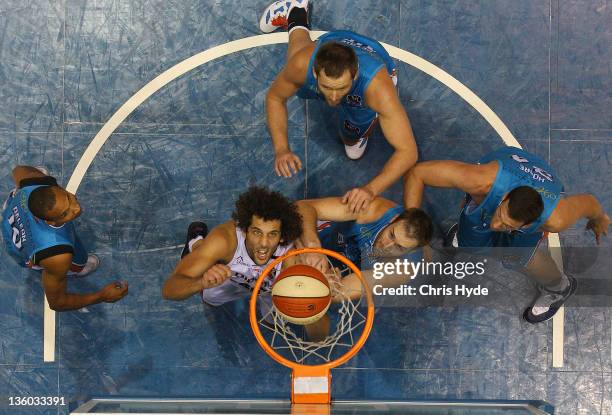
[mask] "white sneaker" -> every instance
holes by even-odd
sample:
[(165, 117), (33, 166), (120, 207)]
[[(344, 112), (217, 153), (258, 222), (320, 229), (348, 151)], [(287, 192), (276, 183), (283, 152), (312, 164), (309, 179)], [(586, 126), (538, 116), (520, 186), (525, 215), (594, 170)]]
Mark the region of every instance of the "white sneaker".
[(544, 288), (540, 288), (540, 294), (532, 306), (526, 309), (523, 314), (523, 317), (528, 323), (535, 324), (546, 321), (552, 318), (569, 297), (575, 292), (577, 285), (577, 281), (574, 277), (567, 275), (570, 284), (561, 292), (557, 292), (549, 291)]
[(91, 255), (88, 255), (87, 261), (85, 265), (81, 271), (77, 273), (72, 273), (77, 277), (83, 277), (91, 273), (97, 269), (100, 263), (100, 262), (99, 258), (95, 255), (93, 254), (89, 254)]
[(265, 33), (271, 33), (280, 28), (286, 31), (288, 23), (287, 19), (290, 11), (294, 7), (308, 8), (308, 0), (283, 0), (279, 1), (276, 1), (269, 5), (263, 13), (259, 23), (260, 30)]
[(344, 145), (346, 154), (349, 159), (356, 160), (360, 159), (363, 155), (367, 146), (368, 138), (367, 136), (359, 139), (358, 142), (353, 145)]

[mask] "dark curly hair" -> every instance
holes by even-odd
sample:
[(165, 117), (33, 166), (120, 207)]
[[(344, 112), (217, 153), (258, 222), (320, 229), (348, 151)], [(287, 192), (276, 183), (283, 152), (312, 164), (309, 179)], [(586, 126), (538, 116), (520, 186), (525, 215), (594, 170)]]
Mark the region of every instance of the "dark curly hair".
[(252, 217), (256, 216), (266, 221), (277, 220), (281, 220), (281, 241), (280, 245), (285, 246), (293, 242), (301, 235), (302, 225), (302, 218), (297, 209), (296, 204), (278, 192), (272, 191), (262, 187), (255, 186), (251, 186), (248, 190), (240, 195), (235, 205), (235, 210), (232, 214), (232, 219), (236, 222), (238, 227), (246, 232), (252, 221)]

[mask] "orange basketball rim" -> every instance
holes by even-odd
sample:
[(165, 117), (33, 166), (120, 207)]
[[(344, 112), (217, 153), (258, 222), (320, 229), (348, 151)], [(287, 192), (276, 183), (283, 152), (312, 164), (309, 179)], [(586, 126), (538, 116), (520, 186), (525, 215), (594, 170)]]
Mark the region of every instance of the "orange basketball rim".
[[(331, 404), (331, 369), (343, 364), (352, 358), (364, 345), (372, 329), (374, 316), (374, 308), (372, 295), (360, 270), (347, 258), (333, 251), (321, 248), (304, 248), (293, 250), (271, 262), (264, 270), (257, 280), (250, 300), (249, 315), (251, 327), (260, 346), (276, 361), (292, 370), (292, 404)], [(347, 265), (350, 269), (361, 281), (365, 289), (363, 291), (367, 300), (367, 312), (366, 321), (361, 335), (350, 349), (342, 356), (334, 360), (319, 365), (307, 365), (294, 362), (282, 356), (273, 349), (264, 338), (261, 332), (257, 318), (257, 297), (263, 283), (269, 273), (280, 263), (284, 260), (294, 256), (309, 253), (323, 254), (336, 259)]]

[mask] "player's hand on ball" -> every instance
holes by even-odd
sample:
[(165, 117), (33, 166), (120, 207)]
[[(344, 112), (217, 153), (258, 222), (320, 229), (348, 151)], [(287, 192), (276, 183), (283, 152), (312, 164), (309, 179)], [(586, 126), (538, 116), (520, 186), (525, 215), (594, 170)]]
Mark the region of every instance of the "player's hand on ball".
[(212, 288), (221, 284), (226, 280), (231, 277), (232, 273), (231, 268), (224, 264), (216, 264), (206, 271), (202, 277), (202, 289)]
[(125, 296), (128, 292), (128, 285), (127, 281), (116, 281), (106, 285), (102, 290), (102, 295), (105, 302), (113, 303), (119, 300)]
[(292, 175), (297, 173), (302, 168), (302, 164), (300, 158), (294, 153), (289, 150), (276, 154), (275, 159), (275, 170), (277, 175), (283, 177), (288, 178), (292, 177)]

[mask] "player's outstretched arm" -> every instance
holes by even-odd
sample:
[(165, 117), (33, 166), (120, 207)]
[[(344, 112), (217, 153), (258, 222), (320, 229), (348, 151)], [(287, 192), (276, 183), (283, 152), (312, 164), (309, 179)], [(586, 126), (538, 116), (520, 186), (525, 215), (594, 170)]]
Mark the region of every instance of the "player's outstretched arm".
[(469, 194), (479, 194), (483, 192), (483, 188), (486, 184), (489, 171), (497, 168), (496, 165), (479, 165), (447, 160), (441, 160), (437, 161), (429, 161), (416, 164), (404, 177), (404, 202), (406, 209), (413, 208), (419, 208), (422, 203), (423, 195), (425, 186), (459, 189)]
[(357, 220), (360, 214), (352, 212), (347, 205), (343, 203), (342, 198), (338, 197), (327, 197), (325, 198), (301, 200), (297, 202), (298, 209), (303, 221), (303, 232), (300, 241), (304, 247), (321, 247), (317, 230), (317, 220), (334, 221), (338, 222), (343, 221)]
[(607, 235), (610, 219), (598, 201), (593, 195), (587, 194), (579, 194), (570, 196), (560, 200), (551, 215), (542, 227), (544, 231), (555, 232), (560, 232), (567, 229), (584, 217), (588, 220), (586, 227), (593, 232), (598, 245), (602, 235)]
[(266, 109), (268, 129), (271, 136), (275, 157), (275, 170), (277, 175), (284, 177), (290, 177), (301, 169), (302, 166), (300, 158), (292, 152), (289, 146), (288, 137), (288, 123), (287, 100), (294, 95), (304, 83), (306, 79), (306, 73), (308, 65), (308, 57), (302, 52), (298, 52), (288, 61), (286, 65), (276, 78), (268, 91), (266, 98)]
[(207, 236), (192, 252), (181, 259), (174, 271), (166, 281), (162, 289), (163, 298), (176, 301), (183, 300), (202, 290), (219, 285), (229, 278), (232, 274), (231, 269), (226, 265), (231, 259), (236, 243), (232, 239), (226, 225), (221, 225), (210, 232)]
[(371, 201), (394, 183), (414, 165), (418, 158), (416, 143), (408, 117), (400, 101), (392, 81), (383, 67), (377, 74), (368, 87), (365, 96), (367, 106), (378, 113), (380, 125), (384, 136), (395, 151), (383, 167), (382, 171), (367, 184), (358, 188), (353, 189), (346, 193), (343, 200), (348, 204), (350, 209), (355, 212), (366, 209)]
[(74, 310), (94, 304), (102, 302), (115, 302), (127, 295), (128, 291), (128, 284), (124, 281), (116, 281), (107, 285), (102, 289), (96, 292), (87, 294), (73, 294), (67, 292), (67, 283), (66, 276), (70, 268), (72, 257), (71, 253), (66, 253), (53, 256), (40, 261), (40, 265), (43, 267), (42, 278), (45, 294), (49, 303), (50, 308), (56, 311), (63, 311)]
[[(358, 220), (359, 214), (351, 212), (346, 204), (343, 203), (341, 197), (327, 197), (329, 198), (311, 199), (303, 200), (296, 202), (303, 222), (302, 233), (296, 246), (300, 247), (315, 248), (321, 248), (322, 245), (318, 236), (317, 225), (317, 220), (338, 221)], [(315, 267), (323, 272), (327, 272), (329, 268), (329, 264), (325, 255), (319, 254), (309, 254), (304, 256), (304, 263)]]

